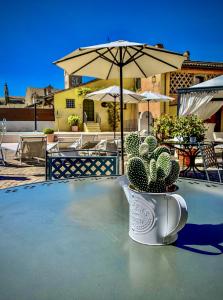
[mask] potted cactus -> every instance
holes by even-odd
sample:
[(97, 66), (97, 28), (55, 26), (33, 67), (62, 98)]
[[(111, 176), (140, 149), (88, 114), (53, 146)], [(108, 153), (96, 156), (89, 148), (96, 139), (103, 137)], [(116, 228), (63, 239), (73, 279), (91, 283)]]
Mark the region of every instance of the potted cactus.
[(160, 245), (173, 243), (177, 238), (177, 232), (185, 226), (187, 218), (187, 208), (186, 203), (182, 197), (174, 192), (178, 189), (175, 183), (178, 178), (180, 169), (179, 164), (176, 160), (172, 160), (169, 149), (164, 146), (158, 146), (155, 136), (148, 136), (141, 144), (137, 133), (131, 133), (126, 137), (125, 144), (125, 148), (128, 155), (127, 170), (127, 175), (129, 182), (129, 186), (124, 188), (129, 204), (129, 234), (132, 239), (140, 243), (152, 245)]

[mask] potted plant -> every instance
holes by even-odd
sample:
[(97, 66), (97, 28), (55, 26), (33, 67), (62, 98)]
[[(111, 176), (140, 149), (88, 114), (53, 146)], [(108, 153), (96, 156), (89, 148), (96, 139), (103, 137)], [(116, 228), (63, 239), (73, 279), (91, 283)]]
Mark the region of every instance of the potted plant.
[(47, 142), (50, 142), (48, 143), (53, 142), (54, 142), (54, 129), (50, 128), (45, 128), (43, 131), (43, 133), (47, 135)]
[(162, 141), (170, 139), (174, 137), (174, 133), (175, 127), (176, 118), (173, 117), (168, 115), (163, 115), (159, 118), (155, 119), (154, 123), (153, 132), (156, 137), (159, 141)]
[(72, 129), (72, 131), (77, 132), (78, 130), (78, 126), (80, 122), (80, 117), (77, 115), (73, 115), (75, 114), (71, 115), (68, 117), (68, 123), (69, 125)]
[(176, 137), (180, 137), (183, 142), (194, 143), (198, 142), (202, 142), (204, 139), (206, 129), (203, 120), (198, 117), (199, 116), (193, 115), (189, 115), (187, 116), (181, 116), (177, 118), (175, 123), (174, 134)]
[[(177, 118), (175, 123), (174, 134), (180, 142), (192, 144), (190, 146), (190, 152), (192, 155), (197, 152), (197, 148), (192, 146), (198, 142), (202, 142), (204, 139), (206, 128), (202, 119), (195, 115), (189, 115), (187, 116), (181, 116)], [(182, 152), (178, 150), (178, 156), (181, 167), (182, 166), (186, 165), (188, 167), (190, 164), (190, 159), (187, 153)]]
[(129, 186), (124, 188), (129, 204), (129, 236), (134, 240), (142, 244), (155, 245), (161, 245), (173, 243), (177, 238), (177, 232), (183, 228), (186, 223), (187, 217), (187, 206), (185, 200), (178, 194), (174, 193), (177, 189), (175, 183), (178, 178), (180, 169), (178, 161), (172, 160), (168, 147), (162, 146), (157, 146), (157, 141), (155, 137), (149, 136), (145, 139), (144, 143), (140, 144), (139, 136), (135, 133), (130, 133), (125, 140), (125, 148), (128, 155), (127, 170), (127, 175), (129, 182)]

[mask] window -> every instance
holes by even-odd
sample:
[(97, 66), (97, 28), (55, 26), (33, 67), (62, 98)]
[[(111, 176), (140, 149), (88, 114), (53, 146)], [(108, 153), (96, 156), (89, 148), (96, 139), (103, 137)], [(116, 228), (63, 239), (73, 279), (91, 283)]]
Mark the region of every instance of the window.
[(141, 78), (136, 78), (135, 82), (135, 86), (136, 90), (142, 89), (141, 88)]
[(198, 84), (205, 81), (205, 76), (203, 75), (195, 75), (194, 78), (194, 84)]
[(75, 108), (75, 100), (73, 99), (66, 99), (66, 108)]

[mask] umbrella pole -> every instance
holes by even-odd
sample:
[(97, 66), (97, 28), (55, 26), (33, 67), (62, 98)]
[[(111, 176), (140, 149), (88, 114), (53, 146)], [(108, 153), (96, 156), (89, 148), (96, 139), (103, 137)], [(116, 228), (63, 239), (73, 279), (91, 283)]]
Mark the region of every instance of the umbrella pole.
[(121, 138), (121, 175), (124, 175), (124, 140), (123, 123), (123, 72), (122, 55), (122, 47), (120, 47), (120, 81), (120, 120)]
[(149, 99), (148, 101), (148, 134), (150, 134), (150, 119), (149, 106)]
[(34, 126), (36, 132), (37, 130), (37, 105), (35, 101), (34, 106)]
[(114, 121), (113, 125), (114, 137), (114, 141), (116, 137), (116, 95), (114, 98)]

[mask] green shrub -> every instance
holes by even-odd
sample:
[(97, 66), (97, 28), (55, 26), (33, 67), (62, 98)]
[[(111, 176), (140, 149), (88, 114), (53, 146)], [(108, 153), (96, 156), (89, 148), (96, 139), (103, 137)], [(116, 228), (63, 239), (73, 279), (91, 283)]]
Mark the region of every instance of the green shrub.
[(68, 122), (69, 126), (78, 126), (80, 122), (80, 117), (77, 115), (73, 115), (75, 114), (71, 115), (68, 117)]
[(54, 129), (50, 128), (45, 128), (43, 131), (44, 134), (53, 134), (54, 133)]

